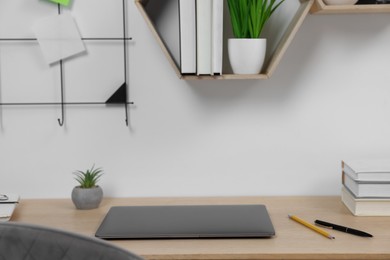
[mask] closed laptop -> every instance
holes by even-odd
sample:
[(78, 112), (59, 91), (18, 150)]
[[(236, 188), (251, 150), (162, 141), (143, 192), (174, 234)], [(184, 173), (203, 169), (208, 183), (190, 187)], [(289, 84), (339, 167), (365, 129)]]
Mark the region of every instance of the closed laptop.
[(275, 231), (265, 205), (178, 205), (176, 206), (124, 206), (112, 207), (107, 214), (96, 232), (96, 237), (107, 239), (119, 239), (174, 238), (227, 238), (250, 237), (270, 237), (275, 235)]

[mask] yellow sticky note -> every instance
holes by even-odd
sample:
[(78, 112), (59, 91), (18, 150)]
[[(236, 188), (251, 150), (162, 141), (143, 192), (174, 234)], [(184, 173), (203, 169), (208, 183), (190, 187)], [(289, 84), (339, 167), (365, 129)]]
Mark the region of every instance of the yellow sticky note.
[(66, 6), (68, 6), (70, 2), (70, 0), (50, 0), (50, 1)]

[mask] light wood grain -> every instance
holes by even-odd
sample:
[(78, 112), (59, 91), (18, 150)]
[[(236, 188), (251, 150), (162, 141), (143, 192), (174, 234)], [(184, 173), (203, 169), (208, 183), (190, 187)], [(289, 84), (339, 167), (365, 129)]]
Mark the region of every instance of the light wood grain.
[(324, 0), (315, 0), (315, 2), (312, 7), (310, 11), (311, 13), (316, 14), (331, 14), (362, 13), (390, 13), (390, 6), (389, 4), (379, 5), (327, 5), (322, 1)]
[[(183, 259), (187, 260), (204, 259), (360, 259), (390, 259), (390, 217), (354, 217), (342, 203), (339, 197), (215, 197), (213, 198), (118, 198), (114, 199), (106, 198), (100, 208), (92, 210), (76, 210), (70, 199), (36, 200), (22, 200), (20, 204), (16, 209), (12, 221), (18, 221), (53, 227), (83, 234), (93, 236), (99, 225), (111, 206), (138, 205), (173, 205), (206, 204), (266, 204), (276, 231), (276, 237), (269, 239), (201, 239), (147, 240), (127, 240), (113, 241), (111, 242), (136, 253), (148, 259)], [(333, 241), (316, 233), (289, 219), (287, 214), (294, 214), (310, 222), (319, 219), (363, 230), (373, 234), (375, 238), (363, 238), (335, 231), (330, 232), (337, 238)]]
[(266, 74), (225, 74), (221, 75), (216, 75), (212, 76), (204, 75), (196, 76), (198, 75), (181, 75), (181, 79), (188, 80), (234, 80), (253, 79), (269, 79), (269, 76)]

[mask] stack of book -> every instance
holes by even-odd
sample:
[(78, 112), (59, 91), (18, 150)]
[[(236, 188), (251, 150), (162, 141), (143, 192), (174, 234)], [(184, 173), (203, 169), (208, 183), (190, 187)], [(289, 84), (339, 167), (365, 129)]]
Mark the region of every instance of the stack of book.
[(180, 70), (182, 74), (203, 75), (218, 75), (222, 74), (223, 45), (223, 22), (224, 0), (168, 0), (160, 1), (145, 1), (145, 9), (154, 25), (167, 50)]
[(179, 0), (180, 34), (180, 66), (182, 74), (213, 75), (218, 75), (222, 74), (222, 62), (223, 40), (223, 0)]
[(341, 198), (343, 202), (352, 213), (357, 216), (390, 216), (390, 160), (382, 160), (358, 160), (342, 161), (342, 181), (343, 185)]
[(7, 193), (5, 194), (0, 194), (0, 222), (5, 222), (10, 220), (14, 211), (15, 208), (18, 204), (20, 198), (18, 194), (11, 194)]

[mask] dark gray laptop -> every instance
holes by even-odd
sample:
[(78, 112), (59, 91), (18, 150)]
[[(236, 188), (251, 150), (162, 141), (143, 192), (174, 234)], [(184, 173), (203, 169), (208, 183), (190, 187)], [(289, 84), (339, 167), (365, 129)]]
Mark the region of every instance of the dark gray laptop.
[(181, 205), (179, 206), (128, 206), (112, 207), (107, 214), (102, 222), (95, 235), (97, 237), (107, 239), (133, 239), (156, 238), (226, 238), (259, 237), (270, 237), (275, 235), (275, 231), (265, 205)]

